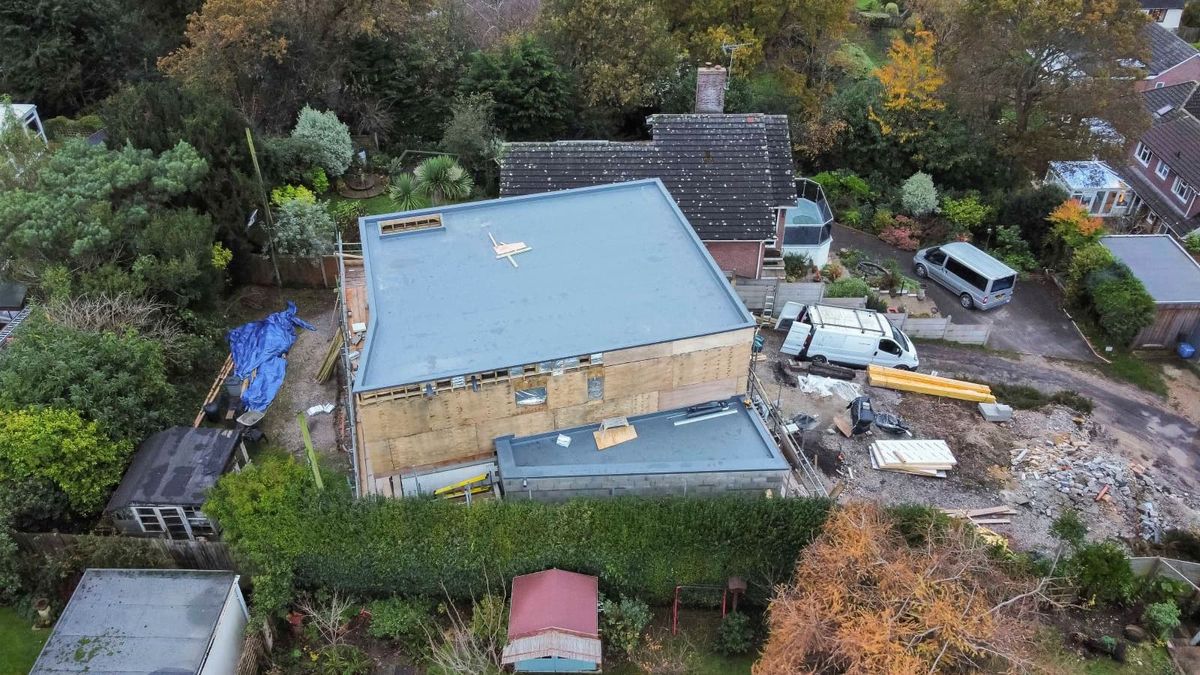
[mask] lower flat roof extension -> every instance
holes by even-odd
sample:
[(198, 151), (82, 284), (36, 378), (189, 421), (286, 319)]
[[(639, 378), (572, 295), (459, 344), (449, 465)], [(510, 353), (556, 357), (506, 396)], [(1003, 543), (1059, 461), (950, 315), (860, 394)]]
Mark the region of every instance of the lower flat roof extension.
[[(728, 399), (725, 411), (688, 417), (687, 408), (627, 418), (638, 434), (636, 438), (601, 450), (597, 449), (593, 434), (600, 426), (595, 424), (522, 437), (504, 436), (495, 440), (501, 476), (504, 480), (559, 477), (705, 473), (743, 471), (787, 471), (790, 467), (757, 413), (747, 408), (739, 397)], [(557, 441), (560, 434), (571, 439), (569, 447), (562, 447)]]

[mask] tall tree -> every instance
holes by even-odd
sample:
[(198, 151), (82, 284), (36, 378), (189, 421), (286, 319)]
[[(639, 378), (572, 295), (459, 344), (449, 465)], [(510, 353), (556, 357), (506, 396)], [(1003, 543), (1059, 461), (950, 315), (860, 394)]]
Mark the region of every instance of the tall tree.
[(16, 101), (36, 103), (43, 115), (73, 115), (85, 106), (101, 99), (110, 93), (131, 66), (137, 63), (138, 49), (130, 36), (135, 33), (135, 26), (119, 0), (4, 0), (0, 5), (0, 90), (14, 96)]
[(964, 0), (962, 26), (946, 49), (950, 88), (962, 111), (995, 125), (1007, 150), (1032, 171), (1040, 171), (1047, 160), (1085, 158), (1097, 154), (1120, 152), (1097, 126), (1101, 120), (1125, 138), (1136, 138), (1147, 121), (1139, 102), (1122, 83), (1136, 77), (1136, 63), (1149, 61), (1139, 36), (1146, 19), (1135, 0)]
[(490, 94), (493, 101), (496, 126), (508, 140), (550, 140), (558, 138), (565, 132), (570, 118), (570, 89), (567, 76), (554, 60), (551, 54), (531, 37), (526, 37), (492, 51), (474, 53), (459, 87), (463, 94)]
[(575, 74), (582, 102), (587, 106), (612, 114), (652, 105), (656, 102), (672, 74), (679, 50), (667, 29), (666, 20), (658, 7), (643, 0), (545, 0), (542, 11), (542, 33), (547, 43), (555, 50), (566, 69)]

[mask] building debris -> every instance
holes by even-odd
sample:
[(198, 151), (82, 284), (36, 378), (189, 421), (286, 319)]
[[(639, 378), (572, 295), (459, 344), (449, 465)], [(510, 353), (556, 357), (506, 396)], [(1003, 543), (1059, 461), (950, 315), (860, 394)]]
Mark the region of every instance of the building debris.
[(939, 440), (882, 440), (871, 443), (870, 452), (873, 469), (895, 471), (920, 475), (943, 478), (947, 476), (946, 472), (954, 468), (957, 462), (945, 441)]
[(985, 421), (997, 423), (1011, 421), (1013, 414), (1013, 407), (998, 403), (993, 403), (979, 402), (978, 408)]

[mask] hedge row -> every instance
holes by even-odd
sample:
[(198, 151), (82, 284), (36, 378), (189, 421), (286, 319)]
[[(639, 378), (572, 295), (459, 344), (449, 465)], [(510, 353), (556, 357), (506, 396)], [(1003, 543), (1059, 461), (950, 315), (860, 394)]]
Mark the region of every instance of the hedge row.
[(448, 595), (462, 599), (517, 575), (552, 567), (598, 575), (604, 592), (632, 594), (651, 602), (669, 602), (676, 584), (722, 584), (731, 574), (747, 578), (761, 600), (791, 573), (800, 550), (818, 534), (830, 506), (824, 499), (681, 498), (578, 500), (559, 505), (510, 501), (481, 502), (468, 507), (435, 499), (356, 499), (335, 491), (316, 492), (306, 469), (289, 460), (270, 460), (222, 479), (205, 510), (220, 521), (227, 540), (252, 564), (260, 609), (280, 609), (294, 586), (344, 590), (361, 595)]

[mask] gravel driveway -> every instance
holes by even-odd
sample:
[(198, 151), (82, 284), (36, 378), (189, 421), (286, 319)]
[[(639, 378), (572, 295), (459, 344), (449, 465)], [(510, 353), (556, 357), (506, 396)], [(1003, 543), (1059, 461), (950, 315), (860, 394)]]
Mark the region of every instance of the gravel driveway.
[[(953, 294), (934, 282), (928, 284), (927, 294), (936, 304), (941, 315), (951, 317), (955, 324), (988, 324), (992, 327), (988, 346), (995, 349), (1081, 361), (1095, 361), (1094, 356), (1061, 308), (1061, 294), (1052, 283), (1038, 278), (1018, 281), (1013, 301), (997, 309), (986, 311), (963, 309)], [(862, 250), (877, 261), (895, 260), (911, 276), (913, 254), (890, 246), (873, 235), (835, 224), (833, 235), (833, 247)]]

